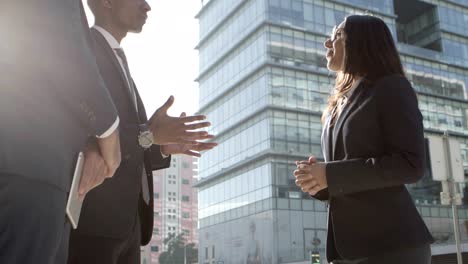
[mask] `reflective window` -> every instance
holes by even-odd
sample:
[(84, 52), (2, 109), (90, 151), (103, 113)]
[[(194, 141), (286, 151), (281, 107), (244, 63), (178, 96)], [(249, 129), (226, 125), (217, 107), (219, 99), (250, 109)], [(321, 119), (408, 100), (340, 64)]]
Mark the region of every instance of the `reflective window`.
[[(220, 1), (216, 0), (210, 3), (201, 11), (199, 15), (200, 27), (200, 39), (202, 39), (221, 22), (221, 20), (225, 18), (234, 8), (242, 2), (242, 0), (224, 0)], [(262, 1), (258, 0), (256, 1)]]
[(209, 185), (209, 187), (204, 187), (200, 189), (198, 194), (199, 208), (199, 219), (203, 218), (233, 209), (271, 197), (271, 188), (267, 187), (271, 185), (270, 175), (270, 164), (265, 164), (258, 167), (255, 167), (234, 176), (227, 176)]
[(263, 4), (263, 1), (257, 0), (258, 1), (250, 0), (232, 16), (225, 22), (222, 25), (216, 32), (207, 39), (202, 40), (202, 42), (199, 47), (200, 68), (200, 72), (203, 72), (227, 52), (236, 45), (263, 21), (265, 16), (265, 12)]
[(468, 8), (461, 8), (455, 5), (445, 2), (439, 1), (438, 11), (441, 29), (443, 29), (455, 33), (465, 36), (468, 36)]
[(332, 76), (326, 77), (322, 75), (278, 68), (273, 68), (270, 82), (271, 92), (270, 102), (274, 105), (296, 109), (301, 109), (315, 112), (320, 115), (326, 107), (328, 101), (328, 97), (333, 87), (334, 79)]
[(272, 121), (272, 139), (273, 137), (272, 148), (281, 152), (295, 155), (299, 155), (307, 157), (313, 155), (321, 159), (322, 155), (320, 142), (322, 127), (320, 119), (320, 115), (314, 115), (291, 112), (283, 112), (275, 111)]
[(219, 145), (215, 148), (207, 152), (200, 158), (199, 163), (200, 178), (203, 178), (226, 169), (230, 166), (246, 159), (250, 158), (259, 153), (270, 148), (270, 133), (269, 122), (264, 113), (234, 128), (227, 133), (217, 138)]
[(325, 50), (323, 44), (327, 38), (322, 35), (318, 35), (301, 31), (271, 26), (269, 29), (269, 38), (268, 45), (269, 49), (268, 53), (270, 58), (275, 62), (289, 65), (298, 66), (322, 72), (324, 74), (330, 74), (326, 66)]
[(266, 33), (264, 29), (261, 29), (235, 50), (226, 58), (221, 63), (217, 65), (199, 79), (200, 89), (200, 107), (204, 106), (209, 102), (230, 88), (248, 74), (249, 74), (266, 60)]
[(401, 57), (408, 77), (416, 91), (461, 99), (466, 99), (468, 90), (468, 70), (443, 64), (420, 59), (415, 57), (404, 55)]
[(449, 61), (454, 63), (458, 65), (462, 65), (464, 66), (468, 65), (468, 38), (460, 37), (452, 34), (442, 33), (442, 42), (444, 54), (448, 57)]
[(441, 131), (448, 130), (463, 133), (468, 135), (468, 118), (467, 114), (468, 106), (468, 102), (461, 102), (455, 101), (423, 95), (419, 95), (419, 106), (424, 119), (424, 127)]
[(383, 13), (389, 14), (393, 14), (394, 10), (393, 4), (393, 0), (336, 0), (337, 2), (341, 2), (345, 4), (351, 4), (351, 5), (360, 7), (367, 10), (377, 11)]
[(468, 0), (450, 0), (453, 2), (463, 5), (468, 8)]
[(239, 85), (232, 89), (220, 99), (211, 104), (205, 109), (201, 110), (213, 124), (208, 131), (212, 134), (217, 135), (250, 115), (268, 104), (267, 91), (268, 79), (268, 70), (265, 69), (258, 72)]
[[(314, 32), (326, 34), (330, 33), (335, 25), (341, 23), (346, 15), (363, 13), (370, 8), (366, 6), (360, 8), (347, 6), (340, 4), (319, 0), (312, 1), (308, 0), (269, 0), (269, 17), (272, 21), (290, 26), (290, 25), (308, 30)], [(394, 36), (396, 36), (395, 24), (394, 20), (390, 17), (390, 12), (387, 12), (388, 16), (383, 16), (379, 14), (374, 14), (384, 20), (388, 25)], [(355, 0), (357, 1), (377, 4), (377, 2), (381, 3), (381, 1), (365, 0)], [(388, 10), (393, 5), (384, 7)], [(342, 1), (348, 5), (350, 1)], [(385, 3), (391, 2), (386, 0)]]

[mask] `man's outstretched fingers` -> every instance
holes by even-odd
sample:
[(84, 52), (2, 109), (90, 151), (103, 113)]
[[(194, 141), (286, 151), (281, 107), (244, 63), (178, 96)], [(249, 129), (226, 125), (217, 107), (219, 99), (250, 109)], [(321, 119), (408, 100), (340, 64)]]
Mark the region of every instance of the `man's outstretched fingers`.
[(180, 117), (178, 118), (184, 123), (189, 123), (197, 121), (204, 120), (206, 119), (206, 116), (204, 115), (198, 115), (194, 116)]
[(201, 142), (197, 144), (192, 146), (191, 149), (200, 152), (206, 150), (212, 149), (213, 148), (219, 144), (215, 143), (207, 143)]
[(184, 139), (189, 141), (189, 140), (193, 141), (200, 140), (204, 138), (208, 135), (209, 135), (208, 132), (204, 131), (185, 131), (185, 133), (183, 137)]
[(203, 150), (207, 148), (211, 148), (210, 149), (215, 147), (219, 145), (218, 144), (217, 142), (207, 142), (205, 143), (200, 143), (199, 146), (200, 144), (200, 149)]
[(201, 157), (201, 154), (190, 150), (188, 150), (184, 152), (184, 154), (195, 157)]
[(213, 139), (215, 136), (211, 134), (209, 134), (205, 136), (197, 140), (200, 140)]
[(211, 126), (211, 123), (209, 122), (201, 122), (199, 123), (189, 124), (185, 125), (186, 130), (194, 130), (207, 127)]

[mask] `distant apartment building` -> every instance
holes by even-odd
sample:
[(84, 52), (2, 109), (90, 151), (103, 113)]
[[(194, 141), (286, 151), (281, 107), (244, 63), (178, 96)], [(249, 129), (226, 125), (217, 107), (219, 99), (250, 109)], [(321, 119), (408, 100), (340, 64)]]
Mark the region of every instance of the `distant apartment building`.
[(154, 192), (154, 221), (153, 236), (150, 244), (142, 249), (142, 264), (159, 263), (158, 259), (160, 254), (168, 249), (163, 244), (164, 239), (171, 234), (178, 234), (183, 233), (186, 239), (186, 243), (193, 243), (198, 244), (197, 223), (198, 218), (197, 199), (196, 189), (192, 187), (196, 181), (196, 171), (197, 169), (194, 158), (183, 155), (172, 156), (171, 166), (166, 169), (153, 172)]

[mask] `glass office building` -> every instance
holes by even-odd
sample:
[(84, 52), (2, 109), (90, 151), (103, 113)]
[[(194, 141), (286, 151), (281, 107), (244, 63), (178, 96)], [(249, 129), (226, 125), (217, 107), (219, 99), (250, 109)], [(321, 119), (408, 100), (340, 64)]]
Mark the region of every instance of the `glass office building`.
[[(200, 25), (199, 57), (200, 113), (205, 113), (213, 124), (211, 132), (217, 135), (218, 147), (204, 154), (199, 163), (199, 263), (310, 263), (310, 252), (320, 253), (322, 263), (326, 263), (325, 252), (327, 221), (327, 210), (325, 204), (311, 199), (296, 187), (292, 173), (295, 168), (294, 162), (312, 155), (322, 158), (320, 142), (321, 126), (320, 118), (334, 83), (334, 75), (327, 70), (323, 44), (333, 27), (341, 22), (346, 15), (370, 13), (383, 19), (389, 26), (396, 40), (407, 75), (418, 95), (427, 135), (440, 135), (447, 129), (459, 141), (466, 173), (468, 166), (468, 0), (207, 0), (197, 15)], [(445, 263), (455, 255), (451, 207), (440, 205), (441, 183), (433, 181), (429, 166), (425, 178), (416, 184), (408, 186), (420, 211), (436, 240), (433, 246), (434, 263)], [(468, 251), (468, 206), (460, 209), (460, 231), (464, 250)], [(464, 184), (460, 184), (460, 189), (465, 190)]]

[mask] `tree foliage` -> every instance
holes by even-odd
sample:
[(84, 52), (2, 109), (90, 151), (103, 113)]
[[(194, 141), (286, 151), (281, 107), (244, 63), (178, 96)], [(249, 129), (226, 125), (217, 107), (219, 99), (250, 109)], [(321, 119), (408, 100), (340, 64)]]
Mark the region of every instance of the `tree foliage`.
[[(187, 264), (192, 263), (196, 263), (198, 256), (198, 251), (194, 243), (187, 244), (183, 233), (176, 235), (171, 233), (163, 242), (167, 247), (167, 251), (163, 252), (159, 257), (159, 264), (184, 264), (184, 256), (186, 254)], [(185, 254), (183, 253), (185, 249)]]

